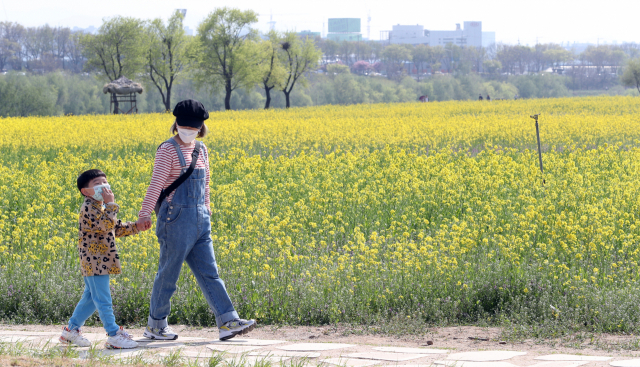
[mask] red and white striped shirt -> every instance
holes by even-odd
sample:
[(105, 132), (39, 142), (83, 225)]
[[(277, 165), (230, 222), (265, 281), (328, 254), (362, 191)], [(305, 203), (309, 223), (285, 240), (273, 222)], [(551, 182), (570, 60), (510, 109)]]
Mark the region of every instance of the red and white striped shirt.
[[(178, 155), (173, 144), (169, 143), (163, 143), (158, 149), (156, 153), (152, 178), (144, 199), (139, 214), (139, 218), (146, 218), (150, 217), (153, 210), (162, 190), (167, 188), (182, 174), (182, 169)], [(205, 181), (205, 205), (210, 209), (210, 192), (209, 183), (210, 177), (208, 153), (206, 148), (203, 143), (195, 168), (205, 169), (206, 180)], [(179, 145), (187, 167), (191, 164), (191, 155), (195, 147), (195, 140), (189, 146)], [(166, 198), (170, 203), (175, 191)]]

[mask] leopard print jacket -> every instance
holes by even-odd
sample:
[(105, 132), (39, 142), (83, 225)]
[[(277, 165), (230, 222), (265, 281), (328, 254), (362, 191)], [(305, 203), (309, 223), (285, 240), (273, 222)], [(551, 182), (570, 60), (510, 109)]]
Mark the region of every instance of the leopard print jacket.
[(92, 198), (86, 197), (81, 207), (79, 215), (79, 240), (78, 245), (80, 260), (81, 272), (83, 276), (117, 274), (121, 273), (120, 261), (115, 242), (115, 238), (132, 235), (139, 232), (134, 222), (122, 222), (116, 218), (120, 207), (114, 203), (110, 203), (103, 206)]

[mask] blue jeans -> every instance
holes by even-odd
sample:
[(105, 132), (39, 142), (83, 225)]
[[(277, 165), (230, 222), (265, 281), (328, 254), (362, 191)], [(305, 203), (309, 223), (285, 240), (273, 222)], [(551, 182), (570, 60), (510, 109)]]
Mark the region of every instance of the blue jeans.
[[(147, 326), (154, 328), (162, 328), (168, 325), (167, 318), (171, 310), (170, 300), (176, 289), (176, 285), (183, 263), (187, 262), (215, 316), (218, 327), (238, 317), (223, 282), (218, 273), (211, 235), (210, 210), (205, 205), (204, 197), (206, 178), (204, 169), (195, 169), (186, 181), (177, 188), (171, 202), (163, 201), (157, 216), (156, 234), (160, 245), (159, 264), (152, 291), (150, 303), (150, 313)], [(177, 149), (182, 166), (186, 166), (181, 151)]]
[(116, 324), (112, 304), (112, 300), (110, 292), (109, 275), (95, 275), (93, 276), (84, 277), (85, 289), (81, 299), (77, 305), (71, 318), (68, 326), (69, 330), (74, 330), (79, 329), (83, 326), (85, 322), (97, 309), (101, 320), (106, 331), (109, 336), (114, 336), (120, 327)]

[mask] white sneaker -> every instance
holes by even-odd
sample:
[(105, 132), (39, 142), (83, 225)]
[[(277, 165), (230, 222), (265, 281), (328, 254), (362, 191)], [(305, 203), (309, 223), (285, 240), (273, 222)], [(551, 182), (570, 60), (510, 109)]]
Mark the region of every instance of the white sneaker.
[(256, 324), (255, 320), (246, 320), (237, 318), (226, 323), (223, 326), (219, 328), (219, 340), (227, 340), (232, 338), (238, 335), (246, 334), (254, 329)]
[(107, 340), (105, 345), (107, 349), (130, 349), (138, 347), (138, 343), (133, 340), (131, 335), (126, 332), (122, 326), (120, 328), (114, 336), (109, 336)]
[(73, 330), (69, 330), (68, 327), (64, 327), (61, 335), (59, 339), (60, 342), (66, 344), (73, 344), (80, 347), (87, 347), (91, 346), (91, 342), (86, 338), (84, 337), (79, 329)]
[(170, 326), (166, 326), (163, 328), (152, 328), (148, 326), (144, 330), (143, 337), (156, 340), (174, 340), (178, 339), (178, 334), (174, 332)]

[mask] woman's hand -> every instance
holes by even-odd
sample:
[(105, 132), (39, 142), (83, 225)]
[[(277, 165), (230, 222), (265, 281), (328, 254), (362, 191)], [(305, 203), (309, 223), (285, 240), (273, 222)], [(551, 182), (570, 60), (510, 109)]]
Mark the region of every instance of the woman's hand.
[(151, 228), (151, 220), (149, 217), (145, 217), (143, 218), (139, 218), (139, 219), (136, 223), (136, 225), (139, 231), (145, 231)]

